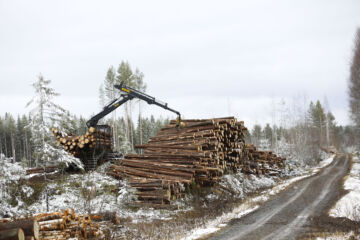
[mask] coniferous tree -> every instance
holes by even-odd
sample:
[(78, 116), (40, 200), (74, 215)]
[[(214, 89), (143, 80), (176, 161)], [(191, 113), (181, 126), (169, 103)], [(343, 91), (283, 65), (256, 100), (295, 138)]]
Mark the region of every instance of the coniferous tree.
[[(123, 83), (128, 86), (141, 91), (145, 91), (146, 90), (146, 86), (143, 81), (143, 77), (144, 77), (143, 73), (136, 69), (134, 73), (129, 63), (124, 61), (122, 61), (119, 66), (117, 70), (117, 74), (116, 78), (118, 84)], [(128, 124), (133, 121), (131, 120), (132, 116), (132, 106), (131, 102), (128, 102), (124, 104), (125, 111), (126, 135), (127, 138), (130, 142), (132, 147), (134, 144), (134, 129), (132, 124)], [(140, 122), (140, 127), (141, 125), (141, 120)]]
[(252, 143), (257, 146), (259, 146), (262, 133), (262, 128), (259, 124), (255, 124), (252, 130), (251, 135)]
[[(43, 76), (40, 75), (38, 80), (33, 85), (35, 91), (35, 95), (31, 101), (26, 105), (28, 106), (33, 105), (34, 107), (30, 113), (32, 117), (29, 125), (32, 131), (32, 139), (34, 146), (34, 151), (35, 165), (38, 166), (40, 165), (46, 167), (47, 164), (52, 163), (52, 164), (59, 163), (65, 164), (67, 165), (71, 163), (76, 165), (82, 167), (80, 160), (75, 158), (66, 152), (64, 149), (55, 147), (55, 142), (50, 129), (51, 127), (55, 127), (62, 131), (64, 130), (64, 126), (60, 124), (62, 123), (64, 118), (67, 119), (69, 114), (62, 108), (51, 100), (58, 95), (53, 88), (49, 87), (51, 80), (45, 80)], [(45, 186), (45, 198), (47, 211), (49, 211), (48, 186)], [(44, 180), (46, 183), (47, 180), (45, 172), (44, 173)]]
[(273, 132), (271, 127), (269, 123), (267, 123), (263, 131), (264, 131), (264, 136), (267, 140), (272, 148), (273, 146)]
[(323, 108), (319, 100), (317, 100), (316, 104), (310, 103), (309, 112), (309, 116), (312, 128), (314, 132), (313, 133), (313, 138), (318, 146), (322, 146), (322, 145), (325, 141), (324, 142), (325, 138), (326, 131), (325, 133), (326, 125), (326, 116)]
[(72, 122), (69, 119), (70, 116), (68, 112), (52, 101), (54, 97), (59, 95), (53, 88), (49, 87), (51, 80), (45, 80), (43, 76), (40, 75), (38, 80), (33, 85), (35, 91), (35, 95), (31, 101), (26, 106), (34, 106), (30, 113), (31, 119), (29, 125), (32, 135), (32, 142), (34, 145), (33, 153), (35, 161), (35, 166), (45, 165), (50, 163), (53, 164), (62, 163), (67, 165), (72, 163), (81, 167), (81, 162), (77, 159), (73, 157), (61, 148), (55, 147), (55, 140), (50, 130), (53, 126), (54, 127), (63, 132), (73, 128), (64, 123)]

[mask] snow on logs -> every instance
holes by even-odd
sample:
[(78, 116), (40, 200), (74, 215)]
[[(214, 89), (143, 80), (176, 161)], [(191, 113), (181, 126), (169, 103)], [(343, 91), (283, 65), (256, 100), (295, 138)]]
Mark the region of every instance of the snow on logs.
[(240, 170), (246, 173), (263, 174), (271, 174), (280, 172), (279, 168), (283, 166), (283, 159), (278, 157), (271, 152), (259, 151), (252, 145), (245, 144), (245, 131), (244, 122), (238, 121), (233, 116), (228, 118), (202, 119), (183, 120), (185, 127), (178, 128), (175, 121), (171, 121), (167, 127), (161, 129), (157, 135), (149, 139), (148, 143), (135, 146), (144, 150), (144, 154), (127, 154), (120, 165), (111, 165), (108, 174), (116, 178), (128, 177), (131, 185), (137, 189), (137, 196), (140, 203), (164, 204), (182, 196), (187, 186), (194, 182), (200, 185), (213, 185), (224, 174)]
[(96, 147), (101, 147), (107, 149), (111, 149), (111, 135), (105, 131), (91, 127), (84, 135), (78, 136), (73, 135), (63, 136), (63, 134), (53, 127), (51, 130), (53, 134), (57, 139), (57, 143), (62, 145), (64, 149), (76, 157), (79, 157), (82, 153), (87, 151)]
[[(3, 239), (33, 239), (37, 240), (62, 239), (76, 238), (79, 239), (104, 239), (104, 234), (100, 229), (99, 225), (92, 222), (91, 217), (87, 214), (82, 215), (78, 214), (72, 209), (65, 209), (67, 210), (49, 213), (42, 213), (26, 219), (10, 220), (0, 220), (0, 240)], [(16, 238), (1, 238), (3, 235)]]

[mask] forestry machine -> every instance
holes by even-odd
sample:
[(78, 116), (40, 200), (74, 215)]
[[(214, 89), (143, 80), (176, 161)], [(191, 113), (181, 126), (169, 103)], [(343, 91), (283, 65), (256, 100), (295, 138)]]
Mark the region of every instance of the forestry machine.
[[(117, 89), (121, 91), (120, 97), (113, 100), (104, 107), (103, 110), (88, 120), (86, 124), (88, 128), (95, 128), (95, 132), (100, 132), (107, 135), (112, 137), (112, 131), (110, 125), (98, 125), (98, 121), (113, 111), (126, 102), (135, 98), (143, 100), (149, 104), (153, 104), (177, 114), (177, 127), (182, 126), (181, 120), (181, 116), (179, 112), (175, 110), (168, 107), (167, 103), (160, 101), (155, 98), (144, 93), (140, 91), (125, 85), (122, 81), (120, 85), (113, 85)], [(102, 144), (97, 144), (97, 146), (92, 153), (89, 153), (82, 157), (86, 170), (94, 170), (98, 164), (102, 163), (102, 162), (114, 160), (123, 157), (119, 152), (113, 152), (111, 148), (107, 148), (100, 145)]]

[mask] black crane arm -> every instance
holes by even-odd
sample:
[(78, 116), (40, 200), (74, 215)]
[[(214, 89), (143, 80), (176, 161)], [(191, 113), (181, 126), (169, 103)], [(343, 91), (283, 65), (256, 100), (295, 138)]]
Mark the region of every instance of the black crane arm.
[(178, 122), (180, 123), (181, 119), (181, 116), (179, 112), (175, 110), (168, 107), (167, 103), (165, 103), (156, 99), (155, 98), (137, 90), (127, 86), (123, 84), (123, 82), (119, 85), (114, 85), (115, 88), (119, 89), (122, 93), (120, 97), (116, 99), (115, 99), (105, 106), (102, 111), (94, 116), (89, 120), (86, 123), (88, 127), (93, 127), (97, 125), (98, 121), (107, 115), (126, 102), (133, 99), (133, 98), (137, 98), (147, 102), (149, 104), (153, 104), (163, 108), (172, 112), (178, 115)]
[(110, 113), (123, 104), (128, 101), (132, 99), (133, 97), (129, 95), (121, 95), (119, 98), (115, 99), (105, 106), (101, 112), (97, 114), (87, 121), (86, 125), (89, 127), (93, 127), (97, 125), (98, 121)]
[(122, 83), (119, 85), (114, 85), (114, 87), (118, 89), (124, 93), (128, 95), (134, 97), (132, 98), (137, 98), (147, 102), (149, 104), (153, 104), (163, 108), (172, 112), (178, 115), (178, 119), (180, 122), (181, 117), (179, 112), (175, 110), (168, 107), (168, 104), (156, 99), (157, 98), (148, 95), (133, 88), (127, 86)]

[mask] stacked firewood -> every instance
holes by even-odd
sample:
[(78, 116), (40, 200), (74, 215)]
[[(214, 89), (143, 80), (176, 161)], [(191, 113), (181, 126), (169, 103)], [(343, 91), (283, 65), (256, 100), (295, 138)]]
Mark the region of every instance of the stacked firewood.
[(101, 146), (102, 148), (110, 150), (111, 148), (111, 134), (103, 130), (94, 128), (95, 127), (90, 127), (87, 132), (83, 135), (79, 136), (71, 135), (65, 136), (59, 131), (55, 128), (51, 129), (52, 133), (57, 137), (57, 143), (62, 145), (64, 149), (76, 157), (78, 157), (85, 152), (90, 149)]
[[(31, 217), (15, 220), (0, 220), (0, 236), (2, 235), (1, 229), (13, 229), (10, 236), (15, 236), (17, 230), (20, 237), (10, 238), (0, 238), (1, 239), (37, 239), (41, 240), (56, 239), (67, 239), (71, 238), (84, 239), (103, 239), (104, 235), (98, 224), (93, 223), (90, 216), (86, 214), (82, 215), (78, 214), (72, 209), (65, 209), (67, 210), (56, 212), (39, 214)], [(25, 235), (25, 238), (20, 235)]]
[(244, 165), (242, 169), (243, 172), (253, 174), (259, 174), (278, 175), (281, 171), (284, 165), (285, 158), (280, 157), (276, 155), (271, 151), (262, 151), (258, 150), (254, 145), (250, 144), (246, 144), (244, 155)]

